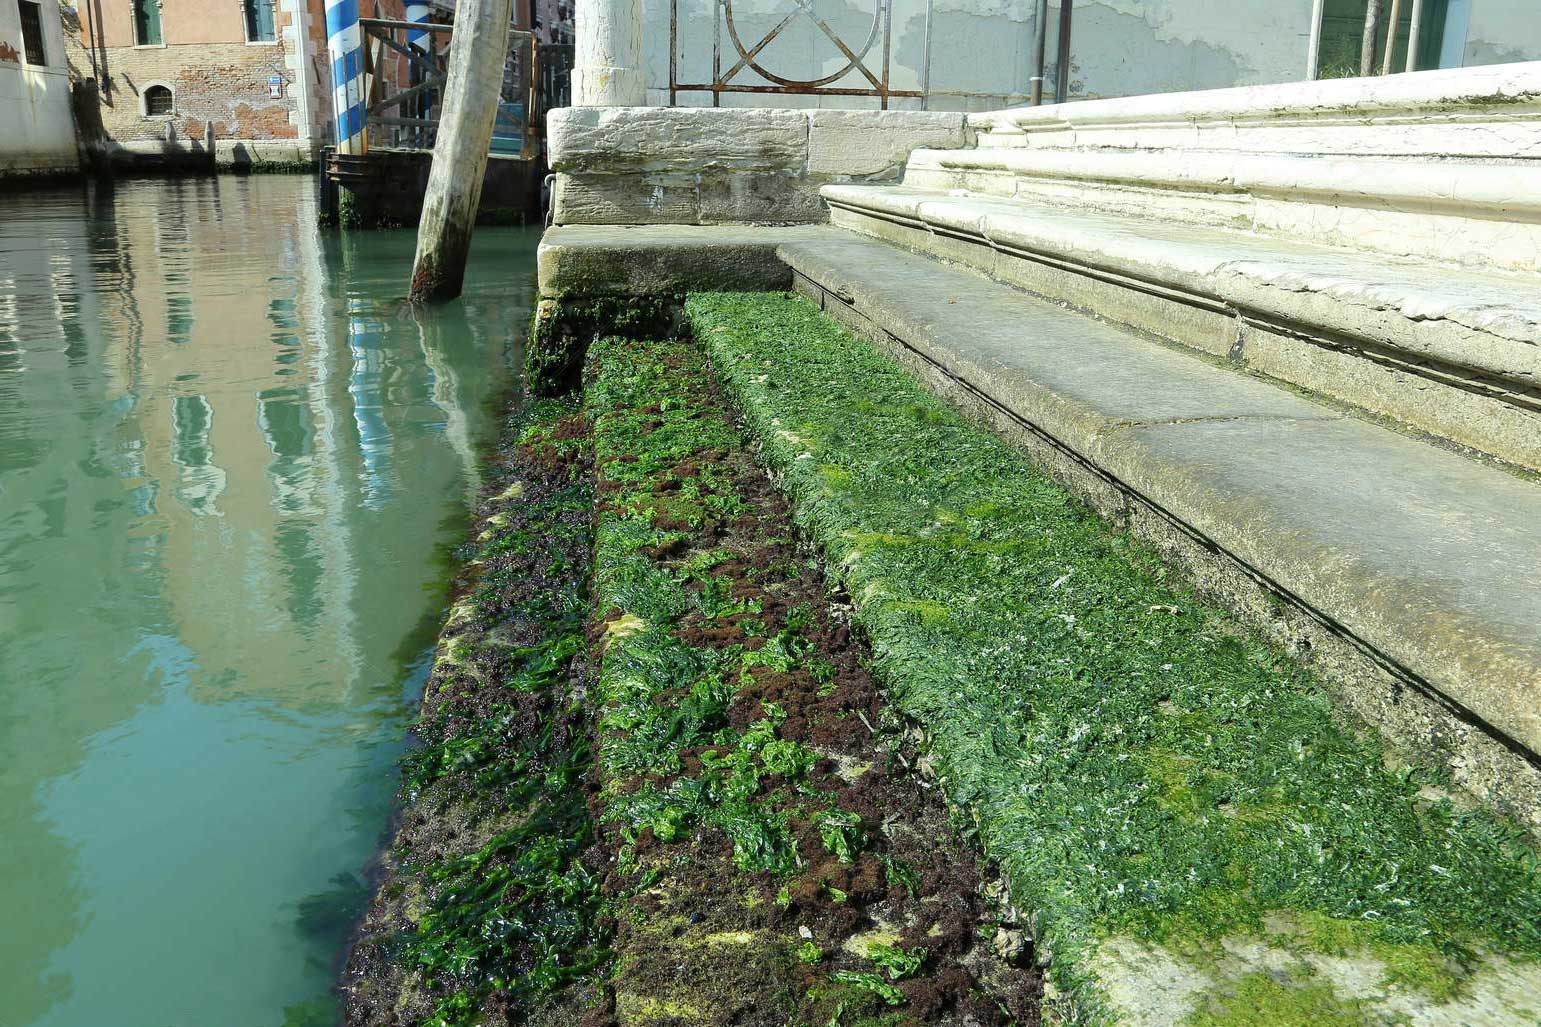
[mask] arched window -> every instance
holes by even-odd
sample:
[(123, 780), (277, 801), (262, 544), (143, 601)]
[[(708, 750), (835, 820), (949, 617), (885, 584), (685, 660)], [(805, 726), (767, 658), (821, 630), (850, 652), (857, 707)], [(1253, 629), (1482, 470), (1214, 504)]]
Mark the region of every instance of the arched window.
[(143, 93), (144, 116), (149, 117), (170, 116), (174, 114), (174, 97), (171, 89), (163, 85), (153, 85), (146, 88)]

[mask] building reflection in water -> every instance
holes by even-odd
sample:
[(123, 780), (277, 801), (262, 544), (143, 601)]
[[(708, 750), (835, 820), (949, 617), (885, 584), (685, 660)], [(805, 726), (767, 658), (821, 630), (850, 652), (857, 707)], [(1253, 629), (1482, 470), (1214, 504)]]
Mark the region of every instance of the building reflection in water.
[(400, 301), (413, 252), (410, 232), (336, 240), (316, 233), (308, 181), (257, 178), (143, 183), (0, 198), (0, 801), (1, 872), (0, 988), (8, 1026), (69, 1027), (100, 1023), (283, 1023), (285, 1009), (325, 999), (334, 940), (303, 898), (345, 892), (338, 883), (362, 867), (385, 825), (393, 763), (443, 599), (445, 567), (434, 558), (458, 538), (476, 479), (475, 455), (495, 426), (490, 403), (508, 384), (507, 334), (526, 320), (528, 297), (508, 292), (533, 265), (533, 236), (510, 231), (481, 233), (486, 279), (469, 281), (466, 301), (436, 313), (411, 313)]

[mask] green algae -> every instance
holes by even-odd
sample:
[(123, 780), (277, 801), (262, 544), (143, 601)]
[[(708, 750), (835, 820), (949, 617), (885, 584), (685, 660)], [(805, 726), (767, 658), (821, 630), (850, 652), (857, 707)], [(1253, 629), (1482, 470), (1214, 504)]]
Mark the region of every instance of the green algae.
[(448, 618), (419, 733), (422, 743), (403, 760), (403, 791), (417, 809), (427, 811), (449, 802), (459, 825), (452, 832), (483, 838), (468, 851), (420, 852), (412, 845), (398, 851), (394, 892), (411, 896), (409, 924), (389, 945), (391, 959), (418, 981), (434, 1003), (428, 1027), (460, 1027), (480, 1022), (493, 994), (511, 995), (527, 1013), (545, 999), (602, 973), (610, 957), (603, 928), (600, 877), (583, 861), (595, 838), (583, 795), (591, 760), (582, 703), (569, 686), (574, 660), (587, 649), (584, 631), (589, 604), (584, 575), (591, 534), (592, 485), (584, 460), (587, 440), (571, 430), (576, 404), (571, 399), (530, 403), (507, 428), (527, 477), (503, 490), (493, 502), (512, 503), (483, 521), (485, 531), (462, 555), (478, 572)]
[[(596, 342), (586, 400), (593, 415), (595, 458), (612, 490), (598, 520), (594, 582), (596, 608), (612, 611), (611, 626), (625, 621), (636, 628), (609, 632), (597, 688), (601, 730), (608, 735), (600, 763), (607, 781), (605, 818), (622, 824), (631, 844), (646, 830), (664, 844), (681, 840), (705, 825), (718, 828), (731, 840), (737, 869), (789, 877), (802, 863), (789, 823), (793, 811), (815, 816), (826, 845), (849, 861), (862, 844), (856, 814), (828, 808), (830, 800), (807, 782), (816, 757), (808, 747), (776, 735), (786, 712), (769, 703), (763, 716), (740, 730), (729, 725), (728, 708), (759, 666), (784, 672), (809, 662), (813, 648), (795, 615), (782, 630), (767, 636), (746, 625), (757, 646), (716, 650), (688, 644), (673, 630), (689, 617), (713, 624), (759, 612), (754, 598), (733, 598), (731, 578), (713, 572), (730, 554), (699, 554), (677, 572), (660, 567), (649, 553), (744, 511), (731, 476), (706, 460), (678, 479), (678, 491), (660, 496), (649, 484), (681, 462), (741, 445), (741, 436), (722, 414), (682, 400), (673, 376), (680, 343), (642, 343), (603, 339)], [(642, 775), (641, 787), (616, 787)]]
[[(735, 1023), (781, 1027), (909, 1027), (934, 1021), (935, 1008), (974, 1009), (976, 978), (954, 961), (976, 941), (972, 926), (934, 918), (975, 908), (977, 877), (964, 884), (911, 847), (928, 834), (903, 833), (906, 859), (892, 857), (886, 810), (873, 796), (906, 794), (890, 782), (865, 791), (850, 784), (896, 781), (884, 738), (899, 744), (899, 719), (881, 715), (869, 677), (860, 672), (845, 628), (835, 637), (817, 580), (780, 523), (779, 504), (745, 452), (745, 439), (716, 395), (701, 350), (687, 342), (598, 339), (590, 352), (585, 398), (593, 426), (598, 495), (594, 576), (597, 650), (603, 655), (592, 696), (599, 718), (600, 828), (619, 840), (618, 961), (612, 980), (617, 1011), (628, 1022), (680, 1025)], [(901, 894), (895, 931), (861, 952), (842, 943), (893, 890)], [(908, 923), (929, 944), (901, 947), (900, 932)], [(1028, 976), (1015, 967), (992, 979), (1001, 989)], [(1011, 992), (1013, 1009), (1036, 1000), (1036, 989)], [(933, 799), (930, 832), (947, 821)], [(847, 794), (865, 813), (841, 807)], [(860, 746), (846, 739), (845, 717)], [(979, 1022), (1012, 1022), (1005, 1013)]]
[(1247, 975), (1229, 987), (1226, 995), (1182, 1020), (1182, 1027), (1369, 1027), (1365, 1002), (1340, 999), (1329, 984), (1306, 981), (1281, 982), (1267, 972)]
[[(1009, 447), (933, 398), (896, 364), (795, 298), (763, 294), (691, 296), (687, 318), (795, 503), (797, 517), (848, 590), (872, 642), (876, 666), (906, 714), (929, 728), (951, 801), (967, 809), (1022, 905), (1034, 911), (1062, 990), (1085, 983), (1082, 950), (1111, 934), (1131, 934), (1204, 959), (1227, 933), (1262, 933), (1269, 911), (1284, 910), (1357, 926), (1353, 946), (1387, 955), (1388, 974), (1437, 998), (1454, 994), (1451, 971), (1478, 949), (1532, 958), (1541, 951), (1541, 883), (1535, 851), (1516, 828), (1486, 813), (1421, 802), (1418, 774), (1387, 772), (1376, 744), (1337, 724), (1322, 689), (1282, 651), (1238, 627), (1170, 579), (1147, 548), (1109, 528)], [(1321, 998), (1308, 988), (1283, 1003)]]
[(591, 342), (603, 335), (622, 335), (640, 338), (660, 338), (673, 334), (682, 302), (680, 296), (638, 297), (597, 296), (592, 298), (543, 301), (532, 315), (525, 352), (525, 373), (528, 386), (535, 394), (551, 396), (564, 394), (579, 387), (582, 368)]

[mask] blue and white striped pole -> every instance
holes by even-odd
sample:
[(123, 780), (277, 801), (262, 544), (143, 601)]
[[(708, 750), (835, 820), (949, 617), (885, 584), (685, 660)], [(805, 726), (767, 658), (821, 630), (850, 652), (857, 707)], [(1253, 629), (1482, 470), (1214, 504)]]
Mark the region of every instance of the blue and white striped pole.
[(362, 36), (359, 24), (359, 0), (327, 0), (325, 9), (329, 59), (331, 63), (333, 90), (333, 106), (336, 125), (336, 153), (362, 156), (367, 150), (363, 127), (366, 94), (364, 84)]
[[(410, 2), (405, 5), (404, 12), (406, 21), (417, 23), (427, 23), (431, 9), (428, 3)], [(407, 42), (409, 46), (416, 46), (426, 53), (430, 50), (427, 41), (429, 33), (422, 31), (407, 31)]]

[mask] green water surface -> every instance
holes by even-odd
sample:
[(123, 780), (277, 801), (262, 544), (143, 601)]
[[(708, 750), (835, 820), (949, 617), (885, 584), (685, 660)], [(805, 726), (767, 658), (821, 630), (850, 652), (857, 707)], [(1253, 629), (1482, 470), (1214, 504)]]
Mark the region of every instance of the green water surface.
[(511, 343), (528, 319), (536, 234), (522, 229), (479, 230), (464, 300), (424, 313), (403, 303), (414, 241), (410, 231), (340, 235), (317, 231), (310, 179), (252, 177), (0, 190), (0, 1025), (7, 1027), (264, 1027), (332, 1023), (334, 958), (363, 896), (365, 870), (388, 825), (394, 770), (445, 598), (449, 549), (464, 536), (479, 447), (489, 441), (512, 378)]

